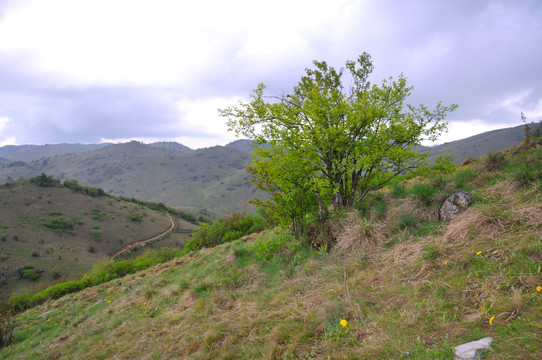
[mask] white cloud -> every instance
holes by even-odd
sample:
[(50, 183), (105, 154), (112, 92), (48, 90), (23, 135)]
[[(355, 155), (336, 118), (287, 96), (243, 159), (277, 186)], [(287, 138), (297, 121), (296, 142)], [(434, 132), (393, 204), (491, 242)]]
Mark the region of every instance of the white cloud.
[[(462, 139), (489, 131), (505, 128), (510, 126), (509, 124), (497, 123), (493, 123), (489, 124), (485, 121), (478, 119), (473, 120), (461, 121), (456, 121), (449, 123), (448, 132), (443, 134), (438, 141), (435, 142), (435, 144), (442, 144), (444, 143)], [(424, 145), (430, 145), (430, 143), (424, 143)]]

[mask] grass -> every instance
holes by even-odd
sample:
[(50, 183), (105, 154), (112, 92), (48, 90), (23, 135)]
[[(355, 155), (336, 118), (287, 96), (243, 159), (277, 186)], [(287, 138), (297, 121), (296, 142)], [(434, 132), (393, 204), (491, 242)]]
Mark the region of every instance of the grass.
[[(50, 358), (191, 359), (452, 359), (454, 346), (488, 336), (496, 340), (486, 359), (541, 359), (542, 292), (536, 289), (542, 285), (542, 195), (536, 182), (525, 186), (517, 183), (510, 168), (519, 158), (507, 154), (507, 161), (494, 181), (488, 181), (475, 165), (446, 176), (442, 189), (459, 187), (458, 179), (464, 179), (463, 185), (477, 200), (466, 212), (447, 223), (424, 219), (415, 210), (428, 211), (409, 190), (413, 183), (404, 184), (408, 197), (398, 199), (390, 192), (382, 197), (390, 209), (383, 218), (366, 219), (357, 214), (345, 216), (343, 231), (350, 236), (363, 229), (362, 239), (338, 238), (339, 243), (327, 253), (314, 251), (294, 241), (284, 231), (268, 232), (188, 254), (163, 264), (43, 304), (17, 315), (14, 342), (0, 351), (0, 357), (8, 359), (40, 359), (45, 353)], [(418, 225), (392, 234), (397, 222), (391, 209), (408, 209), (418, 218)], [(536, 159), (542, 160), (542, 151), (538, 150)], [(387, 245), (394, 238), (393, 246)]]
[[(104, 197), (92, 197), (60, 186), (42, 187), (24, 180), (0, 186), (0, 212), (4, 226), (0, 227), (0, 262), (2, 269), (1, 275), (7, 273), (8, 277), (1, 276), (0, 301), (6, 300), (9, 296), (28, 291), (38, 291), (59, 281), (67, 281), (81, 276), (92, 268), (94, 264), (110, 257), (113, 252), (122, 246), (117, 239), (122, 238), (125, 243), (150, 237), (163, 231), (169, 227), (170, 222), (166, 214), (149, 209), (142, 206), (121, 200), (117, 201)], [(37, 270), (44, 270), (38, 279), (20, 278), (16, 271), (25, 266), (32, 266)], [(141, 221), (136, 223), (127, 218), (132, 213), (149, 215), (141, 217)], [(187, 238), (189, 234), (178, 234)]]

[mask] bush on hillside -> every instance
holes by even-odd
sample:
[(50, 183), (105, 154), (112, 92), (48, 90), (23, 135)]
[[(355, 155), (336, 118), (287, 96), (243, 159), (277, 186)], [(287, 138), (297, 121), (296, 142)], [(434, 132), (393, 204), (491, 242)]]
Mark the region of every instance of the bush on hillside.
[(41, 175), (37, 177), (33, 177), (29, 178), (29, 181), (41, 187), (52, 187), (60, 184), (60, 181), (50, 176), (48, 176), (44, 173), (41, 173)]
[(193, 233), (192, 238), (189, 242), (185, 244), (185, 250), (189, 251), (193, 251), (208, 247), (213, 247), (224, 243), (229, 242), (251, 233), (262, 231), (265, 227), (265, 221), (260, 217), (253, 215), (244, 215), (237, 213), (233, 213), (227, 217), (223, 218), (212, 224), (203, 224)]
[(0, 314), (0, 349), (12, 343), (13, 339), (13, 331), (15, 327), (15, 324), (9, 312), (5, 312), (7, 313)]

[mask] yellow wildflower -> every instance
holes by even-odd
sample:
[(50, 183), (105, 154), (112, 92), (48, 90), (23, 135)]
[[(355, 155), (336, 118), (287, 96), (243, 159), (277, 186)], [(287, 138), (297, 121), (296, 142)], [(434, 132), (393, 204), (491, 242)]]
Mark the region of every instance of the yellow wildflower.
[(538, 292), (542, 292), (542, 285), (541, 287), (540, 285), (536, 287), (536, 291)]
[(479, 251), (475, 254), (477, 255), (481, 255), (482, 253), (482, 251)]
[(445, 266), (449, 264), (448, 263), (446, 260), (444, 263)]
[(113, 301), (109, 300), (107, 302), (108, 304), (112, 302)]
[(143, 304), (143, 306), (146, 306), (147, 302), (145, 301)]
[(492, 323), (495, 317), (493, 315), (489, 320), (489, 325), (492, 325)]
[(340, 325), (344, 327), (346, 327), (348, 323), (347, 322), (345, 319), (341, 319), (340, 321)]
[(29, 344), (33, 344), (33, 340), (31, 340)]

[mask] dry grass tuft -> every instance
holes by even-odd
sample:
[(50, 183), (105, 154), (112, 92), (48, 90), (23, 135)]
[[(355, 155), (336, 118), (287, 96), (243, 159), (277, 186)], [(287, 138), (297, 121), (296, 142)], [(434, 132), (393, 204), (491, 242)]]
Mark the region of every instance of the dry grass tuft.
[(421, 256), (424, 243), (424, 241), (420, 241), (416, 242), (405, 241), (395, 247), (391, 250), (387, 251), (382, 254), (382, 260), (384, 263), (396, 265), (406, 265), (413, 264)]
[(397, 205), (390, 209), (389, 213), (388, 218), (395, 219), (400, 219), (401, 215), (407, 214), (416, 217), (419, 221), (424, 222), (428, 222), (435, 221), (439, 219), (439, 209), (437, 206), (421, 207), (419, 201), (413, 198), (408, 198), (399, 200)]
[(534, 226), (536, 227), (542, 225), (542, 208), (539, 206), (531, 206), (519, 209), (514, 209), (513, 216), (519, 220), (524, 224), (530, 226)]
[(485, 237), (496, 237), (502, 230), (503, 225), (500, 222), (498, 218), (491, 217), (483, 214), (473, 208), (469, 208), (464, 212), (453, 217), (444, 236), (447, 241), (456, 241), (465, 239), (470, 234), (474, 234)]
[(492, 197), (498, 197), (513, 198), (522, 187), (516, 182), (511, 180), (503, 180), (505, 181), (500, 181), (486, 190), (485, 189), (484, 193)]
[(337, 246), (341, 249), (370, 248), (385, 241), (389, 235), (387, 230), (386, 223), (382, 221), (374, 222), (360, 218), (357, 212), (354, 211), (347, 214), (346, 218), (343, 224), (344, 227), (341, 233), (337, 235)]

